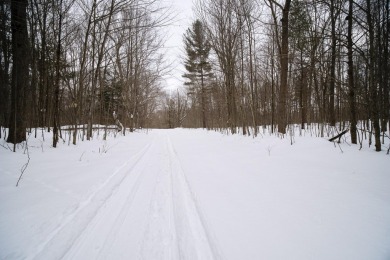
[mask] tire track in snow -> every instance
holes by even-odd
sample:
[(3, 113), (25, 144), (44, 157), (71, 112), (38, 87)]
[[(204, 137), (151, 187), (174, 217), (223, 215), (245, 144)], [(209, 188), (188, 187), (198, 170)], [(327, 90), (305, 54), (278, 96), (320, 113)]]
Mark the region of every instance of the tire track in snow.
[(166, 150), (164, 137), (159, 134), (159, 148), (160, 150), (158, 155), (159, 159), (158, 163), (160, 167), (156, 176), (153, 193), (149, 206), (148, 223), (143, 237), (141, 246), (140, 259), (165, 259), (169, 260), (180, 259), (176, 228), (175, 227), (175, 221), (173, 212), (172, 187), (169, 164), (169, 156)]
[(105, 204), (97, 213), (86, 228), (80, 235), (77, 240), (68, 251), (64, 257), (66, 259), (105, 259), (109, 258), (110, 250), (127, 217), (129, 212), (132, 208), (132, 203), (142, 181), (146, 176), (145, 171), (152, 157), (151, 149), (147, 149), (146, 156), (143, 156), (129, 172), (121, 183), (117, 190), (117, 192), (110, 197)]
[[(174, 213), (176, 221), (176, 227), (180, 240), (179, 245), (180, 251), (180, 255), (186, 254), (184, 258), (193, 259), (193, 255), (197, 259), (222, 259), (222, 258), (217, 246), (216, 239), (212, 236), (206, 220), (192, 191), (174, 147), (168, 135), (166, 141), (169, 156), (172, 182), (174, 207)], [(186, 256), (191, 251), (190, 255)]]
[[(156, 188), (157, 192), (156, 201), (152, 202), (153, 204), (151, 215), (155, 215), (152, 219), (146, 239), (146, 245), (143, 251), (145, 260), (151, 257), (161, 259), (220, 259), (222, 258), (214, 239), (213, 239), (204, 216), (194, 196), (171, 141), (167, 134), (164, 138), (164, 160), (165, 170), (162, 179)], [(154, 252), (151, 248), (155, 243), (149, 240), (156, 241), (160, 238), (167, 243), (167, 247), (160, 248), (160, 255), (158, 250)], [(165, 219), (165, 230), (164, 223), (159, 223), (157, 219), (161, 219), (162, 215)], [(148, 250), (152, 250), (153, 254), (148, 253)]]
[[(57, 259), (61, 258), (69, 251), (73, 244), (88, 226), (89, 223), (106, 203), (115, 193), (120, 187), (122, 183), (140, 163), (148, 153), (153, 143), (153, 142), (146, 145), (143, 149), (121, 165), (85, 199), (78, 203), (73, 212), (67, 215), (65, 219), (61, 221), (58, 225), (37, 248), (35, 252), (27, 257), (27, 259)], [(55, 246), (53, 250), (52, 245), (58, 243), (62, 246)], [(54, 251), (60, 248), (64, 250), (62, 252)], [(130, 164), (127, 170), (126, 168)]]

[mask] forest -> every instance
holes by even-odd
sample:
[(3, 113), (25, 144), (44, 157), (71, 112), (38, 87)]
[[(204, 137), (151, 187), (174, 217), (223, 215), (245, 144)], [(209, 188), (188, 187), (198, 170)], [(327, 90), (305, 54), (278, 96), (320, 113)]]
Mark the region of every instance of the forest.
[(268, 127), (272, 133), (284, 135), (297, 124), (302, 130), (314, 123), (323, 135), (330, 129), (341, 132), (349, 129), (352, 143), (356, 144), (363, 135), (368, 136), (377, 151), (381, 151), (383, 140), (389, 138), (390, 101), (389, 92), (389, 0), (298, 0), (196, 0), (194, 8), (196, 19), (183, 36), (183, 62), (187, 71), (182, 75), (186, 82), (182, 88), (168, 93), (163, 88), (162, 79), (171, 69), (164, 56), (164, 29), (175, 22), (174, 14), (158, 0), (0, 0), (0, 114), (1, 138), (6, 138), (9, 143), (17, 144), (26, 140), (26, 133), (35, 128), (53, 131), (53, 148), (66, 130), (72, 132), (72, 144), (92, 138), (93, 127), (108, 129), (114, 127), (123, 132), (140, 128), (169, 128), (182, 127), (226, 130), (233, 134), (258, 135), (261, 127)]

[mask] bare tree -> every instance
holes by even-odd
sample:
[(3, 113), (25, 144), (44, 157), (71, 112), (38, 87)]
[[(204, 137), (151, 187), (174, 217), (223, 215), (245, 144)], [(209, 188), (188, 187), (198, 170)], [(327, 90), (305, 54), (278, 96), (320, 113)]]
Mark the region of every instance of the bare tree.
[[(9, 74), (10, 76), (11, 60), (11, 38), (10, 34), (11, 30), (10, 18), (11, 14), (10, 5), (3, 1), (0, 4), (0, 44), (1, 48), (0, 53), (0, 111), (0, 126), (6, 127), (7, 125), (9, 114), (9, 105), (10, 81)], [(0, 131), (0, 138), (2, 133)]]
[(29, 82), (28, 75), (29, 63), (27, 57), (29, 57), (28, 53), (29, 49), (28, 40), (27, 23), (26, 18), (27, 0), (15, 0), (11, 2), (11, 16), (12, 38), (12, 79), (10, 119), (9, 126), (9, 134), (6, 142), (16, 144), (26, 140), (25, 107)]
[(348, 25), (347, 45), (348, 51), (348, 85), (349, 91), (348, 96), (349, 94), (350, 118), (351, 143), (356, 144), (357, 142), (357, 125), (356, 113), (355, 90), (354, 76), (353, 55), (353, 41), (352, 37), (353, 37), (352, 33), (353, 25), (353, 0), (349, 0), (348, 17), (347, 15)]
[(237, 59), (239, 43), (239, 33), (241, 28), (239, 27), (236, 9), (237, 2), (234, 0), (225, 1), (219, 0), (218, 1), (204, 2), (200, 1), (198, 4), (198, 11), (202, 22), (208, 27), (208, 37), (218, 59), (218, 65), (222, 73), (224, 84), (226, 91), (227, 117), (227, 124), (232, 133), (236, 133), (237, 121), (238, 121), (237, 108), (236, 69), (237, 71)]
[(59, 4), (57, 8), (59, 14), (58, 27), (58, 36), (56, 52), (56, 73), (55, 88), (54, 92), (53, 125), (53, 147), (56, 147), (59, 137), (58, 138), (59, 126), (59, 115), (60, 113), (59, 108), (60, 96), (59, 98), (60, 92), (60, 67), (61, 53), (62, 43), (61, 39), (62, 35), (62, 25), (63, 19), (62, 8), (63, 2), (64, 1), (60, 0)]
[[(283, 134), (287, 133), (286, 132), (287, 120), (287, 110), (288, 78), (288, 65), (289, 61), (288, 57), (289, 53), (289, 17), (291, 2), (291, 0), (285, 0), (284, 6), (273, 0), (269, 0), (269, 5), (271, 9), (275, 25), (277, 46), (278, 46), (280, 61), (280, 85), (278, 107), (278, 131)], [(282, 30), (281, 35), (281, 40), (279, 40), (278, 21), (276, 15), (276, 11), (274, 6), (275, 6), (282, 10), (282, 18), (280, 19), (281, 23)]]

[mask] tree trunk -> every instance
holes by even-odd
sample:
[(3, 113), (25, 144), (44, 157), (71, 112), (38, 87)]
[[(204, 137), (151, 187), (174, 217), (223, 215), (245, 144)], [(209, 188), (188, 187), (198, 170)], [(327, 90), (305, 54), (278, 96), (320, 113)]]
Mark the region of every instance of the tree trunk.
[(385, 14), (384, 32), (384, 49), (383, 62), (383, 66), (381, 66), (383, 75), (383, 89), (384, 93), (383, 97), (384, 99), (383, 110), (382, 127), (382, 131), (385, 132), (388, 128), (387, 124), (389, 123), (390, 119), (390, 107), (389, 84), (389, 32), (390, 28), (389, 9), (389, 0), (386, 0), (384, 15)]
[[(106, 42), (108, 37), (115, 4), (115, 0), (111, 1), (110, 9), (108, 15), (108, 19), (104, 33), (103, 41), (98, 48), (98, 60), (96, 65), (96, 69), (94, 73), (94, 77), (92, 83), (91, 97), (91, 101), (88, 108), (88, 120), (87, 141), (88, 139), (89, 141), (92, 136), (93, 113), (94, 111), (95, 105), (94, 107), (95, 101), (95, 94), (97, 86), (98, 78), (101, 64), (102, 64), (104, 53)], [(94, 30), (95, 32), (95, 27)]]
[(77, 96), (77, 104), (75, 104), (75, 127), (73, 135), (73, 143), (75, 146), (76, 142), (77, 134), (78, 130), (78, 126), (82, 119), (83, 109), (84, 84), (85, 70), (87, 55), (88, 40), (89, 38), (92, 22), (93, 15), (95, 11), (96, 7), (96, 0), (93, 0), (91, 11), (89, 15), (88, 22), (85, 34), (82, 50), (80, 69), (78, 87), (79, 85)]
[(331, 26), (331, 36), (332, 40), (331, 47), (331, 62), (330, 73), (329, 94), (329, 122), (331, 126), (335, 126), (336, 120), (335, 115), (334, 102), (335, 84), (335, 80), (336, 58), (336, 46), (337, 42), (336, 33), (335, 27), (336, 29), (336, 18), (337, 18), (335, 14), (335, 3), (334, 5), (335, 0), (331, 0), (330, 6)]
[(300, 81), (300, 98), (299, 103), (300, 101), (301, 117), (301, 128), (302, 130), (305, 129), (307, 105), (307, 101), (306, 103), (307, 97), (306, 91), (307, 87), (307, 70), (303, 65), (303, 52), (301, 49), (300, 70), (301, 74)]
[(203, 68), (201, 68), (201, 92), (202, 112), (202, 125), (203, 129), (205, 129), (207, 128), (206, 119), (206, 103), (205, 105), (206, 95), (205, 90), (204, 73)]
[[(9, 18), (8, 12), (6, 10), (6, 6), (3, 2), (0, 6), (0, 17), (1, 23), (0, 28), (2, 28), (0, 38), (1, 36), (1, 50), (0, 54), (3, 60), (3, 63), (0, 63), (0, 114), (1, 112), (0, 119), (0, 125), (4, 126), (7, 124), (9, 116), (9, 94), (10, 90), (9, 73), (9, 68), (11, 63), (10, 58), (10, 41), (7, 34), (6, 25)], [(0, 137), (1, 139), (1, 132)]]
[(11, 3), (11, 15), (12, 37), (12, 49), (13, 59), (11, 93), (11, 105), (9, 127), (9, 134), (7, 140), (10, 143), (16, 144), (26, 140), (25, 113), (26, 96), (25, 95), (29, 83), (28, 74), (28, 59), (29, 55), (28, 50), (28, 38), (26, 16), (27, 0), (13, 0)]
[(349, 95), (350, 121), (351, 141), (353, 144), (357, 144), (357, 122), (356, 115), (355, 92), (354, 78), (353, 63), (353, 47), (352, 34), (353, 18), (352, 20), (353, 12), (353, 0), (349, 0), (348, 23), (348, 29), (347, 42), (348, 54), (347, 52), (348, 60), (348, 81)]
[(60, 0), (59, 6), (58, 10), (59, 10), (58, 38), (56, 54), (56, 78), (54, 95), (53, 122), (53, 147), (55, 148), (57, 144), (58, 140), (59, 116), (59, 101), (60, 79), (60, 69), (61, 47), (61, 43), (62, 21), (62, 0)]
[(288, 29), (289, 21), (289, 13), (291, 0), (286, 0), (285, 5), (283, 9), (282, 26), (282, 32), (281, 55), (280, 59), (281, 69), (281, 77), (279, 97), (278, 116), (278, 132), (284, 134), (286, 133), (287, 119), (287, 97), (288, 87), (287, 83), (288, 75), (288, 54), (289, 50), (288, 47), (289, 27)]
[(373, 23), (371, 13), (371, 0), (366, 0), (367, 8), (367, 22), (369, 30), (369, 74), (368, 78), (370, 91), (370, 100), (371, 118), (373, 125), (374, 129), (375, 145), (376, 151), (381, 151), (380, 133), (379, 112), (378, 104), (377, 99), (377, 88), (376, 90), (377, 83), (377, 79), (375, 69), (375, 60), (374, 39), (375, 35)]

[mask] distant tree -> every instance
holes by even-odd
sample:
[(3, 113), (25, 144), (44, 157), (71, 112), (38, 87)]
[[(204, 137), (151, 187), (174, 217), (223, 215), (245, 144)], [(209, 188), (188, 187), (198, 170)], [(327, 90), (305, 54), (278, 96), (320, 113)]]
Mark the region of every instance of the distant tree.
[(201, 21), (197, 20), (192, 24), (192, 28), (188, 28), (184, 36), (184, 40), (186, 53), (185, 67), (188, 73), (184, 73), (183, 77), (188, 78), (190, 81), (185, 84), (192, 86), (190, 91), (195, 92), (196, 88), (200, 90), (200, 98), (202, 114), (202, 124), (203, 128), (207, 128), (206, 119), (206, 103), (207, 81), (212, 75), (211, 70), (211, 65), (209, 61), (209, 53), (211, 48), (206, 36), (206, 31), (204, 26)]
[(350, 123), (351, 139), (351, 143), (357, 144), (357, 126), (355, 92), (354, 74), (353, 67), (353, 37), (352, 33), (353, 23), (352, 24), (353, 18), (353, 0), (349, 0), (349, 4), (347, 20), (348, 20), (347, 47), (348, 53), (347, 51), (348, 61), (348, 87), (349, 93), (348, 91), (349, 101)]
[(28, 59), (25, 57), (29, 57), (28, 52), (28, 37), (26, 16), (27, 0), (13, 0), (11, 3), (11, 16), (12, 38), (12, 57), (13, 62), (12, 69), (11, 98), (10, 118), (9, 125), (9, 134), (7, 140), (10, 143), (16, 144), (26, 140), (25, 116), (26, 92), (28, 87), (29, 81), (28, 75), (29, 71), (28, 64)]
[[(278, 121), (278, 132), (284, 134), (286, 133), (287, 119), (288, 80), (289, 46), (289, 17), (291, 2), (291, 0), (286, 0), (284, 6), (274, 0), (268, 0), (271, 10), (275, 25), (276, 35), (276, 39), (279, 52), (280, 60), (280, 82), (279, 101), (278, 112), (279, 116)], [(278, 23), (275, 12), (274, 5), (278, 7), (282, 11), (281, 26), (281, 41), (279, 38), (278, 26), (276, 26)]]
[(60, 67), (61, 49), (61, 45), (62, 45), (61, 41), (62, 19), (63, 21), (62, 10), (62, 0), (60, 0), (58, 9), (59, 11), (58, 34), (58, 38), (56, 52), (56, 76), (54, 94), (54, 102), (53, 123), (53, 147), (56, 147), (59, 137), (59, 127), (60, 129), (59, 120), (59, 104), (60, 100), (59, 96), (60, 88)]
[(380, 131), (380, 125), (378, 97), (378, 92), (377, 87), (379, 82), (378, 77), (380, 72), (375, 63), (379, 63), (381, 58), (376, 58), (377, 54), (375, 51), (375, 38), (379, 38), (378, 33), (375, 33), (373, 14), (375, 7), (373, 9), (371, 0), (366, 0), (367, 9), (366, 10), (366, 18), (368, 29), (368, 33), (369, 41), (368, 45), (369, 61), (369, 73), (368, 77), (370, 93), (370, 110), (372, 125), (373, 123), (375, 142), (375, 147), (376, 151), (381, 151)]
[[(9, 103), (10, 83), (10, 79), (11, 51), (11, 37), (10, 33), (11, 29), (10, 22), (10, 5), (4, 1), (1, 1), (0, 4), (0, 126), (6, 126), (8, 121), (9, 113)], [(2, 137), (2, 133), (0, 131), (0, 138)]]
[(183, 121), (186, 117), (187, 115), (187, 100), (186, 96), (181, 93), (180, 93), (178, 89), (176, 95), (175, 93), (165, 94), (165, 99), (164, 97), (163, 103), (165, 115), (165, 122), (166, 122), (165, 126), (169, 128), (182, 127)]
[(281, 65), (280, 72), (280, 82), (279, 105), (278, 110), (279, 116), (278, 131), (283, 134), (287, 133), (286, 132), (287, 120), (287, 110), (288, 80), (287, 82), (288, 76), (288, 58), (289, 50), (288, 45), (289, 47), (288, 39), (289, 41), (289, 16), (290, 6), (291, 0), (286, 0), (283, 8), (281, 5), (283, 15), (281, 21), (282, 26), (280, 56), (280, 67)]
[[(290, 34), (291, 56), (293, 56), (292, 62), (296, 63), (295, 90), (296, 94), (295, 98), (299, 107), (300, 113), (300, 117), (301, 129), (305, 129), (305, 125), (307, 121), (308, 93), (309, 93), (308, 84), (308, 61), (307, 57), (309, 56), (309, 41), (308, 41), (310, 29), (310, 22), (309, 13), (303, 2), (297, 1), (293, 1), (291, 5), (289, 26)], [(291, 120), (297, 121), (299, 117), (296, 117)]]
[(336, 23), (340, 13), (339, 9), (335, 8), (337, 7), (337, 1), (335, 0), (331, 0), (330, 3), (329, 9), (330, 13), (331, 25), (331, 59), (330, 72), (329, 95), (329, 117), (330, 125), (335, 127), (336, 123), (335, 108), (334, 109), (335, 102), (334, 97), (335, 99), (336, 74), (336, 50), (337, 44), (336, 27)]
[(239, 0), (217, 0), (213, 1), (205, 1), (197, 6), (198, 11), (202, 22), (207, 25), (207, 35), (214, 51), (219, 74), (217, 77), (221, 80), (222, 92), (225, 98), (220, 100), (226, 102), (226, 113), (223, 117), (225, 124), (230, 130), (232, 134), (237, 133), (240, 116), (237, 109), (240, 99), (238, 91), (239, 69), (240, 32), (243, 26), (239, 24), (239, 14), (237, 6)]

